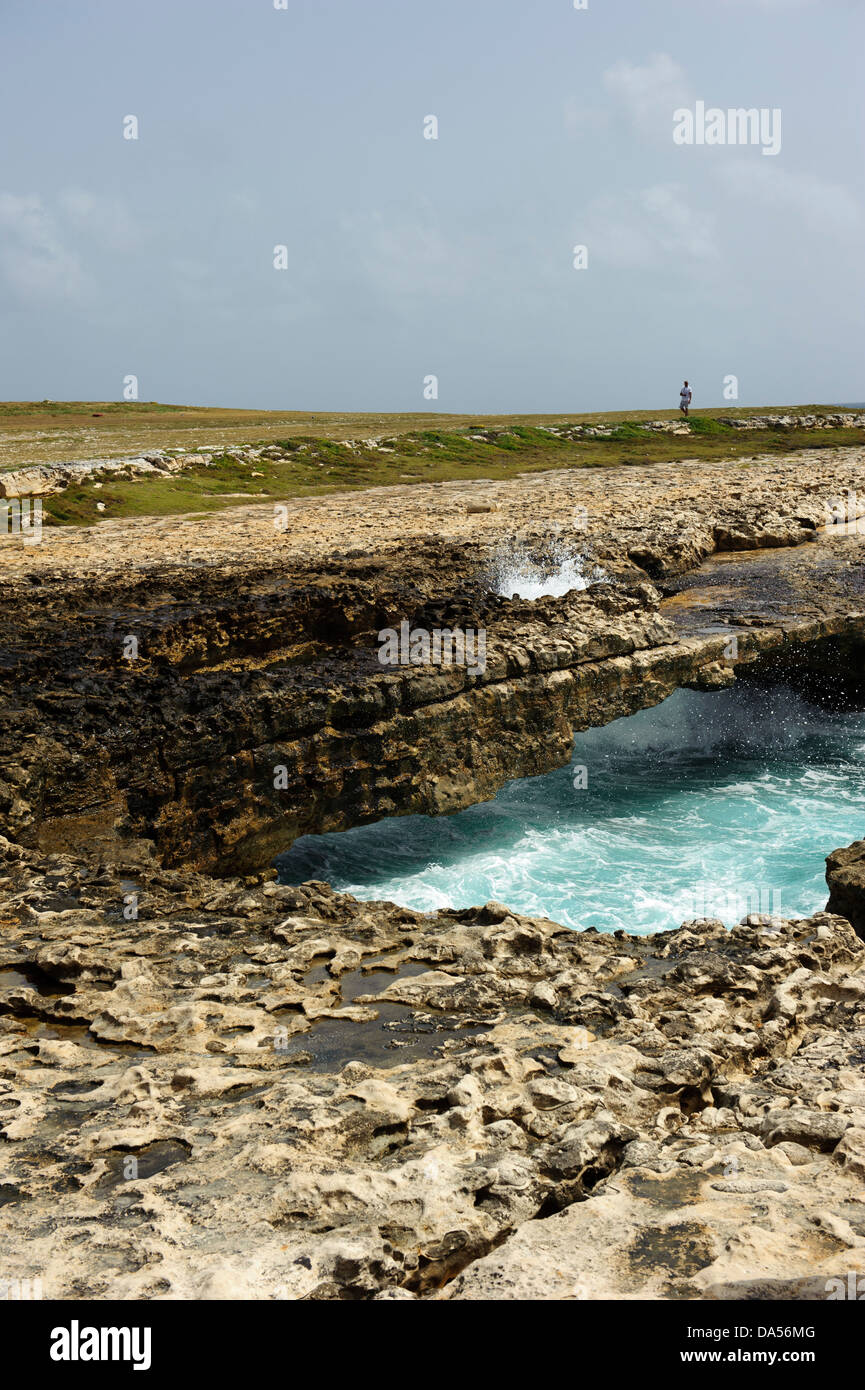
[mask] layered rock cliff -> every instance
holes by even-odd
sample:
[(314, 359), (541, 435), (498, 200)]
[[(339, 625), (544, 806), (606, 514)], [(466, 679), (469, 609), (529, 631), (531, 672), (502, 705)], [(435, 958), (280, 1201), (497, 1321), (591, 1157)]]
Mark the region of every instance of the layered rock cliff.
[(865, 840), (861, 840), (845, 848), (840, 848), (827, 858), (827, 878), (830, 894), (827, 910), (841, 915), (849, 920), (859, 935), (865, 940)]
[[(855, 646), (865, 640), (865, 605), (859, 557), (865, 535), (809, 546), (840, 496), (865, 495), (863, 450), (831, 450), (785, 462), (539, 474), (503, 485), (451, 484), (291, 504), (286, 534), (275, 529), (272, 508), (173, 522), (112, 523), (81, 532), (46, 532), (41, 545), (27, 548), (9, 538), (0, 548), (0, 711), (0, 809), (7, 832), (30, 846), (73, 848), (86, 843), (133, 862), (154, 853), (163, 863), (230, 872), (259, 868), (300, 834), (334, 830), (395, 814), (451, 811), (494, 795), (507, 779), (543, 772), (568, 761), (573, 733), (657, 703), (681, 685), (722, 685), (757, 658), (794, 647), (798, 666), (802, 644), (829, 639)], [(578, 593), (526, 603), (493, 593), (502, 555), (527, 554), (552, 567), (563, 551), (581, 553), (611, 581)], [(404, 623), (425, 630), (482, 629), (486, 637), (485, 667), (382, 666), (377, 633)], [(707, 556), (772, 551), (762, 568), (757, 559), (694, 575)]]

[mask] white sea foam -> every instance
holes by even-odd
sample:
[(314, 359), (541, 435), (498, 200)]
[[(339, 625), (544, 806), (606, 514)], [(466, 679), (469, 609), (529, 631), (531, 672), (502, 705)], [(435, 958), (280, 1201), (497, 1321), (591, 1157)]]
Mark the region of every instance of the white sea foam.
[(589, 564), (582, 555), (557, 552), (545, 562), (539, 562), (524, 552), (518, 553), (512, 552), (501, 557), (495, 567), (492, 590), (503, 597), (533, 600), (547, 596), (560, 597), (574, 590), (584, 590), (594, 583), (609, 582), (609, 578), (599, 566)]
[(658, 707), (577, 736), (573, 763), (589, 770), (585, 790), (576, 790), (572, 766), (543, 776), (509, 783), (495, 799), (451, 816), (397, 818), (346, 832), (300, 840), (281, 865), (283, 882), (323, 879), (361, 899), (385, 899), (424, 911), (502, 901), (522, 913), (574, 926), (648, 933), (673, 927), (694, 916), (716, 916), (730, 925), (750, 911), (780, 911), (785, 915), (807, 915), (826, 903), (825, 854), (865, 834), (864, 715), (828, 715), (785, 689), (758, 690), (739, 687), (709, 695), (680, 691)]

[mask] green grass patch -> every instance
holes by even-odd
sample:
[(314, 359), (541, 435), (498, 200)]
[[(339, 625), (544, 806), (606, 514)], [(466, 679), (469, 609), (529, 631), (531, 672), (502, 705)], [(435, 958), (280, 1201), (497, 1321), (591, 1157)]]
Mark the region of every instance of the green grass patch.
[(726, 421), (708, 417), (695, 416), (689, 418), (686, 422), (689, 426), (692, 433), (702, 437), (722, 435), (728, 437), (735, 432), (734, 427)]
[(468, 437), (477, 430), (470, 426), (454, 431), (424, 429), (391, 438), (392, 453), (369, 447), (350, 448), (336, 441), (301, 435), (280, 441), (285, 456), (240, 463), (227, 452), (207, 466), (197, 465), (181, 474), (78, 485), (43, 499), (45, 525), (81, 525), (118, 517), (178, 515), (241, 505), (247, 496), (250, 504), (396, 484), (409, 485), (457, 479), (505, 479), (521, 473), (561, 468), (604, 467), (648, 467), (690, 457), (702, 460), (745, 459), (754, 455), (790, 454), (798, 450), (865, 445), (865, 430), (850, 428), (826, 430), (741, 430), (699, 416), (690, 418), (688, 434), (668, 435), (640, 429), (636, 422), (622, 422), (606, 437), (568, 441), (533, 426), (510, 425), (487, 441)]

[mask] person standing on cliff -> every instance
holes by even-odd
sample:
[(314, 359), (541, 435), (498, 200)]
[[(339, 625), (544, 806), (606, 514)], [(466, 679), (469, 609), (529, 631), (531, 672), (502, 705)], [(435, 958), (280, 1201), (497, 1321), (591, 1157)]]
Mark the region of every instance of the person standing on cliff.
[(686, 379), (680, 392), (680, 410), (684, 417), (688, 417), (692, 394), (688, 381)]

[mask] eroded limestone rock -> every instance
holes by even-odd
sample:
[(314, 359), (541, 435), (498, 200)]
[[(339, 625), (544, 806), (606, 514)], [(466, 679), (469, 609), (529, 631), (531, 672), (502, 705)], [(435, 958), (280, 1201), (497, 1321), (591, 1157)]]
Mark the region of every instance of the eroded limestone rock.
[(827, 1279), (865, 1268), (865, 947), (844, 918), (824, 913), (799, 922), (754, 918), (728, 932), (719, 922), (693, 922), (654, 937), (581, 933), (512, 913), (500, 904), (429, 915), (339, 895), (319, 883), (284, 889), (266, 877), (218, 882), (196, 874), (143, 869), (134, 874), (139, 917), (128, 921), (129, 873), (0, 842), (0, 1153), (0, 1236), (9, 1277), (41, 1277), (46, 1298), (650, 1298), (819, 1297)]

